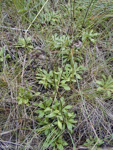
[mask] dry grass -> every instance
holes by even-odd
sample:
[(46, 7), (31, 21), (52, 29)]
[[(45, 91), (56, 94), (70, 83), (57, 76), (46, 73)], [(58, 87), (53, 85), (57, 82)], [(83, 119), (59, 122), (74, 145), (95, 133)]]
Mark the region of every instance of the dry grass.
[[(46, 138), (44, 134), (41, 130), (42, 129), (37, 120), (35, 110), (39, 109), (39, 107), (34, 105), (42, 100), (44, 96), (53, 98), (54, 99), (62, 96), (65, 98), (66, 104), (70, 104), (73, 106), (72, 110), (76, 115), (77, 123), (73, 129), (73, 133), (71, 134), (73, 141), (71, 140), (67, 129), (62, 133), (64, 139), (68, 142), (68, 146), (65, 146), (64, 149), (72, 149), (74, 143), (76, 147), (83, 144), (90, 136), (99, 138), (103, 140), (105, 145), (113, 146), (113, 92), (111, 92), (111, 96), (107, 97), (102, 93), (97, 92), (98, 84), (95, 82), (102, 79), (102, 74), (106, 74), (107, 78), (110, 74), (113, 78), (113, 61), (112, 22), (112, 1), (103, 1), (93, 2), (88, 11), (85, 18), (84, 17), (89, 5), (89, 0), (85, 1), (76, 1), (75, 5), (64, 0), (55, 2), (48, 2), (47, 4), (31, 26), (27, 33), (32, 39), (30, 44), (34, 47), (32, 49), (28, 49), (25, 47), (16, 47), (19, 37), (24, 38), (26, 31), (34, 17), (44, 4), (45, 3), (40, 4), (35, 0), (31, 2), (31, 7), (29, 6), (28, 10), (24, 12), (20, 7), (16, 9), (16, 5), (11, 1), (0, 1), (1, 5), (0, 38), (0, 49), (4, 47), (4, 60), (0, 62), (0, 140), (0, 149), (6, 150), (7, 149), (24, 149), (28, 150), (37, 149), (35, 150), (41, 149)], [(54, 88), (44, 88), (43, 84), (40, 84), (36, 77), (39, 68), (44, 69), (48, 71), (53, 70), (57, 71), (59, 66), (60, 67), (64, 68), (66, 64), (72, 63), (76, 61), (80, 67), (81, 64), (87, 69), (81, 73), (82, 80), (76, 80), (79, 82), (73, 83), (69, 83), (71, 90), (67, 91), (60, 87), (54, 96)], [(63, 35), (69, 35), (72, 40), (71, 45), (65, 46), (65, 51), (67, 50), (66, 54), (62, 54), (63, 50), (53, 48), (54, 42), (51, 37), (56, 33), (61, 37)], [(20, 105), (18, 104), (19, 88), (25, 89), (33, 94), (40, 91), (40, 95), (29, 98), (29, 105), (24, 104)], [(94, 33), (98, 32), (99, 34), (95, 39), (95, 43), (93, 43), (87, 38), (84, 43), (82, 40), (82, 34), (84, 29), (88, 31), (94, 30)], [(63, 55), (64, 55), (68, 58), (66, 62), (62, 63)], [(76, 44), (81, 44), (80, 48), (76, 48)], [(8, 53), (11, 58), (5, 58)], [(75, 8), (75, 12), (71, 11), (71, 9)], [(20, 10), (23, 11), (22, 13), (17, 12)], [(72, 53), (73, 57), (71, 57), (71, 49)], [(49, 145), (48, 149), (52, 149)], [(70, 62), (70, 56), (72, 59)], [(51, 14), (53, 12), (56, 14)], [(62, 43), (61, 47), (63, 47)]]

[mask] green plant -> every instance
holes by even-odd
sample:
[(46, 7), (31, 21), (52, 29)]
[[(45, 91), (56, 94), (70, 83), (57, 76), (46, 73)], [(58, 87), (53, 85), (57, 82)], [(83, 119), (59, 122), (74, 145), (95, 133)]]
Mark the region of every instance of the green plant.
[(31, 42), (32, 38), (30, 37), (26, 37), (25, 35), (25, 38), (19, 38), (17, 43), (16, 46), (18, 48), (25, 48), (27, 50), (34, 48), (33, 47), (31, 44)]
[(9, 54), (5, 54), (5, 47), (2, 47), (0, 51), (0, 67), (2, 70), (2, 65), (5, 59), (11, 58)]
[(87, 31), (83, 30), (82, 35), (82, 41), (83, 43), (88, 40), (92, 42), (93, 43), (97, 42), (96, 41), (95, 37), (96, 38), (99, 34), (97, 33), (93, 33), (93, 30)]
[(31, 2), (31, 0), (25, 1), (27, 0), (13, 0), (13, 2), (19, 14), (20, 13), (22, 14), (29, 10)]
[[(73, 42), (73, 38), (72, 38), (68, 35), (61, 35), (61, 36), (56, 33), (52, 36), (52, 40), (50, 42), (50, 48), (53, 50), (59, 50), (57, 56), (62, 58), (63, 65), (64, 64), (69, 63), (71, 60), (71, 50), (72, 48), (69, 47), (71, 46)], [(77, 55), (79, 54), (77, 53), (80, 53), (76, 51), (78, 50), (73, 48), (73, 52), (75, 57), (74, 60), (79, 61), (81, 61), (82, 57)]]
[[(67, 128), (68, 128), (68, 129), (72, 134), (72, 127), (74, 126), (73, 124), (77, 122), (74, 120), (75, 116), (75, 114), (68, 111), (73, 107), (70, 105), (66, 105), (65, 107), (65, 102), (63, 97), (61, 97), (59, 101), (56, 98), (54, 102), (53, 103), (52, 98), (47, 99), (45, 96), (44, 101), (45, 102), (42, 102), (38, 105), (40, 109), (39, 109), (34, 112), (38, 113), (38, 118), (37, 118), (39, 122), (40, 125), (51, 124), (54, 126), (56, 126), (61, 130)], [(48, 133), (50, 129), (48, 131), (48, 128), (45, 132), (45, 134), (49, 134)]]
[(53, 71), (50, 71), (49, 73), (44, 69), (39, 69), (37, 75), (36, 73), (37, 77), (35, 77), (39, 80), (39, 84), (43, 84), (45, 88), (49, 87), (50, 88), (53, 83)]
[(63, 50), (72, 43), (72, 38), (71, 40), (70, 36), (66, 35), (59, 36), (56, 32), (52, 37), (52, 41), (49, 43), (51, 43), (51, 47), (53, 50), (58, 49), (62, 49), (63, 47)]
[(102, 79), (101, 80), (97, 80), (96, 82), (99, 86), (97, 89), (97, 90), (99, 93), (103, 93), (104, 96), (107, 94), (109, 98), (113, 92), (113, 79), (109, 74), (108, 78), (104, 75), (102, 75)]
[[(52, 98), (50, 98), (44, 97), (42, 102), (41, 102), (38, 104), (37, 105), (39, 108), (34, 112), (38, 114), (38, 116), (36, 118), (38, 122), (38, 123), (41, 127), (45, 127), (43, 133), (47, 136), (51, 133), (54, 128), (57, 128), (59, 132), (60, 131), (65, 131), (63, 130), (68, 129), (71, 134), (73, 132), (72, 128), (74, 127), (76, 122), (74, 118), (75, 118), (75, 114), (72, 112), (70, 112), (70, 109), (73, 107), (70, 105), (66, 105), (63, 97), (62, 96), (59, 100), (55, 99), (53, 102)], [(62, 147), (62, 149), (65, 144), (66, 146), (66, 142), (61, 143), (61, 135), (60, 137), (55, 139), (51, 144), (51, 146), (57, 146), (58, 149)]]
[(23, 105), (24, 104), (29, 105), (29, 100), (34, 96), (31, 92), (30, 89), (31, 91), (31, 87), (28, 88), (28, 90), (22, 87), (20, 87), (18, 93), (19, 93), (17, 97), (18, 103), (19, 105)]
[(90, 135), (89, 139), (86, 139), (86, 142), (82, 145), (89, 147), (87, 148), (92, 148), (92, 146), (94, 150), (98, 150), (98, 147), (102, 145), (104, 142), (102, 139), (96, 137), (92, 138)]
[(2, 47), (0, 53), (0, 62), (2, 63), (4, 60), (5, 59), (11, 58), (9, 54), (4, 55), (6, 54), (4, 54), (5, 50), (5, 47)]
[(51, 130), (51, 132), (47, 135), (46, 136), (45, 142), (44, 140), (42, 147), (41, 146), (41, 150), (43, 150), (48, 149), (50, 146), (50, 150), (52, 148), (54, 150), (64, 150), (64, 146), (68, 145), (68, 143), (63, 139), (63, 135), (61, 134), (64, 133), (57, 128), (56, 127), (52, 127)]
[(75, 75), (78, 79), (82, 79), (82, 77), (80, 75), (85, 68), (82, 65), (78, 67), (77, 63), (75, 63), (76, 72), (74, 72), (72, 66), (70, 64), (66, 64), (64, 68), (64, 71), (62, 68), (58, 68), (58, 71), (53, 71), (52, 69), (49, 73), (44, 69), (39, 69), (38, 73), (36, 75), (38, 76), (36, 77), (39, 81), (39, 84), (43, 84), (45, 88), (50, 87), (48, 88), (53, 87), (54, 89), (58, 89), (60, 87), (64, 88), (66, 90), (70, 90), (69, 84), (73, 83), (71, 82), (76, 82), (75, 77)]
[(68, 145), (68, 143), (64, 140), (63, 140), (62, 136), (58, 137), (51, 145), (53, 148), (53, 150), (57, 150), (55, 149), (60, 150), (64, 150), (64, 146)]
[(52, 10), (48, 9), (47, 10), (46, 8), (45, 13), (41, 13), (40, 16), (40, 23), (42, 24), (46, 24), (55, 25), (60, 23), (60, 19), (61, 19), (59, 15), (59, 13), (57, 10), (56, 12)]

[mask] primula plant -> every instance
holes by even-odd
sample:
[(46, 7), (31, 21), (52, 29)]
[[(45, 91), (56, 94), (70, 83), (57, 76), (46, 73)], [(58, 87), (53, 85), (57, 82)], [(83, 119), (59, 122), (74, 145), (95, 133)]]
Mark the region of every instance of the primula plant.
[[(91, 149), (98, 150), (98, 147), (102, 145), (104, 142), (102, 139), (96, 137), (92, 138), (90, 135), (89, 139), (86, 139), (86, 142), (82, 145), (86, 146)], [(92, 149), (92, 147), (93, 147), (93, 148)]]
[[(64, 131), (66, 128), (71, 134), (73, 131), (73, 126), (74, 128), (76, 123), (75, 116), (76, 116), (73, 112), (69, 111), (73, 108), (72, 107), (71, 105), (66, 105), (63, 97), (62, 96), (59, 100), (55, 99), (53, 102), (52, 98), (47, 99), (49, 98), (44, 97), (42, 102), (36, 105), (39, 107), (35, 112), (37, 114), (38, 114), (36, 118), (40, 127), (43, 127), (43, 131), (46, 136), (47, 136), (51, 133), (54, 128), (57, 128), (59, 132), (60, 131)], [(59, 150), (60, 150), (60, 146), (63, 150), (63, 146), (68, 144), (65, 142), (62, 143), (61, 140), (61, 136), (54, 141), (51, 144), (51, 146), (55, 147), (56, 145)]]
[(17, 98), (18, 102), (19, 106), (20, 105), (24, 104), (29, 105), (29, 101), (34, 95), (30, 92), (31, 88), (30, 86), (28, 90), (24, 88), (20, 87), (19, 90), (18, 94), (19, 93)]
[(85, 68), (82, 65), (78, 67), (77, 63), (75, 63), (76, 72), (75, 72), (70, 64), (66, 64), (64, 68), (64, 71), (62, 68), (58, 68), (58, 71), (54, 71), (52, 70), (49, 72), (48, 72), (44, 69), (39, 69), (38, 74), (37, 72), (37, 76), (36, 78), (38, 79), (39, 83), (40, 84), (44, 85), (45, 88), (49, 87), (47, 88), (53, 87), (54, 89), (58, 89), (60, 87), (65, 89), (66, 90), (70, 90), (70, 88), (69, 84), (73, 82), (76, 82), (76, 76), (78, 79), (82, 79), (81, 75), (80, 75)]
[(92, 42), (93, 43), (97, 42), (96, 41), (96, 37), (100, 34), (97, 33), (94, 33), (93, 30), (88, 31), (90, 32), (84, 30), (82, 34), (82, 41), (83, 43), (88, 40)]
[(39, 84), (45, 85), (44, 86), (45, 88), (49, 87), (50, 88), (53, 84), (53, 71), (48, 72), (44, 69), (39, 69), (37, 75), (36, 73), (37, 77), (35, 77), (39, 80)]
[(45, 13), (40, 14), (40, 20), (41, 22), (39, 23), (44, 24), (48, 24), (55, 25), (60, 23), (60, 18), (59, 13), (60, 12), (56, 11), (57, 12), (53, 11), (47, 9)]
[(24, 38), (19, 38), (17, 43), (16, 46), (18, 48), (25, 48), (27, 50), (34, 48), (33, 47), (31, 44), (31, 42), (32, 38), (30, 37), (26, 37)]
[(53, 50), (56, 49), (62, 49), (63, 48), (64, 49), (72, 43), (72, 38), (71, 40), (70, 36), (67, 35), (66, 37), (66, 35), (58, 36), (57, 32), (56, 34), (55, 34), (52, 36), (51, 47)]
[(109, 74), (108, 78), (104, 75), (102, 75), (102, 79), (101, 80), (97, 80), (96, 82), (98, 85), (97, 92), (102, 93), (103, 93), (104, 97), (106, 94), (109, 98), (113, 92), (113, 79)]
[[(75, 118), (75, 114), (71, 112), (70, 113), (70, 109), (73, 107), (70, 105), (65, 105), (65, 102), (63, 97), (61, 97), (59, 101), (56, 98), (53, 102), (52, 98), (47, 99), (45, 96), (44, 101), (45, 102), (39, 102), (41, 103), (37, 106), (41, 109), (39, 109), (34, 112), (39, 114), (38, 115), (37, 119), (39, 122), (39, 124), (45, 126), (43, 125), (52, 124), (53, 126), (57, 126), (60, 130), (67, 128), (68, 128), (68, 129), (72, 134), (72, 127), (74, 127), (76, 122), (74, 119)], [(46, 131), (45, 129), (45, 134), (48, 134), (50, 130), (51, 129), (47, 129)]]
[(68, 145), (68, 143), (64, 140), (63, 139), (61, 135), (60, 137), (55, 140), (51, 145), (53, 148), (53, 150), (56, 150), (56, 148), (59, 150), (64, 150), (64, 146)]

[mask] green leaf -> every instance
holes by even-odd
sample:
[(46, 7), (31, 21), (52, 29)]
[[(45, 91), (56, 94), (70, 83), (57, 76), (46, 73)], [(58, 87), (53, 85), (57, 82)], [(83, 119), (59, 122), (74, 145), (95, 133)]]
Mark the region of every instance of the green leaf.
[(34, 46), (30, 45), (26, 48), (33, 49), (33, 47)]
[(89, 38), (92, 43), (95, 43), (97, 41), (93, 39), (94, 38)]
[(40, 110), (37, 110), (34, 112), (39, 114), (38, 117), (41, 118), (44, 116), (44, 111)]
[(38, 105), (39, 107), (44, 109), (45, 108), (44, 103), (41, 103)]
[(39, 104), (35, 102), (34, 101), (33, 106), (38, 106)]
[(47, 128), (45, 131), (45, 135), (48, 135), (49, 134), (49, 130)]
[(52, 98), (49, 98), (46, 102), (47, 106), (50, 106), (52, 103)]
[(6, 60), (8, 58), (12, 58), (11, 57), (8, 53), (6, 56)]
[(70, 87), (68, 85), (64, 84), (65, 85), (61, 85), (64, 89), (68, 91), (69, 89), (70, 91)]
[(77, 121), (73, 119), (69, 119), (69, 121), (68, 122), (75, 124), (73, 123), (77, 123)]
[(100, 92), (104, 90), (103, 89), (102, 87), (98, 87), (97, 90), (98, 91)]
[(60, 99), (62, 103), (62, 105), (63, 107), (65, 103), (64, 98), (65, 97), (61, 97)]
[(57, 148), (60, 150), (64, 150), (63, 145), (61, 144), (57, 144)]
[(111, 96), (111, 92), (109, 91), (107, 91), (108, 98), (109, 97)]
[(59, 120), (63, 121), (63, 116), (62, 115), (57, 117), (59, 118), (57, 119), (61, 119)]
[(102, 85), (103, 87), (103, 85), (102, 81), (97, 80), (96, 82), (98, 85)]
[(57, 114), (59, 113), (59, 110), (55, 110), (54, 113)]
[(62, 85), (66, 83), (66, 80), (62, 80), (61, 83)]
[(58, 120), (58, 125), (59, 129), (63, 130), (62, 129), (62, 124), (60, 120)]
[(18, 13), (24, 13), (28, 10), (25, 8), (21, 9), (20, 10), (19, 8)]
[(0, 62), (3, 62), (4, 60), (4, 58), (0, 58)]
[(48, 107), (43, 111), (46, 112), (51, 112), (51, 111), (50, 107)]
[(67, 122), (67, 126), (68, 130), (72, 133), (72, 129), (73, 125), (71, 123)]
[(68, 113), (68, 116), (70, 117), (74, 117), (76, 116), (72, 114), (74, 113)]
[(22, 99), (19, 99), (18, 103), (20, 106), (23, 102)]
[(33, 95), (35, 96), (39, 96), (40, 94), (40, 92), (37, 92)]
[(80, 75), (77, 73), (76, 72), (76, 76), (78, 79), (82, 79)]
[(65, 141), (63, 141), (63, 145), (66, 146), (69, 144)]
[(50, 113), (52, 114), (46, 115), (46, 118), (52, 118), (56, 116), (56, 114), (54, 113)]
[(27, 104), (29, 100), (27, 98), (25, 101), (24, 99), (24, 104)]
[(73, 107), (71, 105), (67, 105), (66, 107), (65, 105), (65, 109), (71, 109)]

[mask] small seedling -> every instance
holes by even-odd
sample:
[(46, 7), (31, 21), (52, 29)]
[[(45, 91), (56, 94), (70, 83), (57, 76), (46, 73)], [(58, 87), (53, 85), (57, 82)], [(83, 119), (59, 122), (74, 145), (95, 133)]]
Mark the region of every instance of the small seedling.
[(18, 48), (23, 48), (27, 50), (34, 48), (33, 47), (31, 44), (31, 42), (32, 38), (30, 37), (26, 37), (24, 38), (19, 38), (17, 43), (16, 46)]
[(90, 32), (84, 30), (82, 34), (82, 41), (83, 43), (88, 40), (92, 42), (93, 43), (97, 42), (96, 41), (96, 37), (100, 34), (96, 33), (93, 33), (93, 30), (88, 31)]
[(34, 96), (30, 91), (31, 87), (30, 86), (28, 90), (24, 88), (20, 87), (19, 90), (19, 92), (17, 93), (19, 93), (17, 98), (19, 106), (20, 105), (24, 105), (22, 104), (29, 105), (29, 100)]

